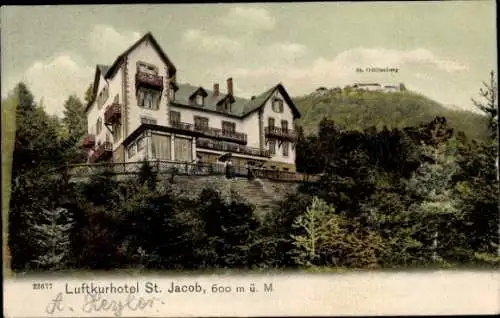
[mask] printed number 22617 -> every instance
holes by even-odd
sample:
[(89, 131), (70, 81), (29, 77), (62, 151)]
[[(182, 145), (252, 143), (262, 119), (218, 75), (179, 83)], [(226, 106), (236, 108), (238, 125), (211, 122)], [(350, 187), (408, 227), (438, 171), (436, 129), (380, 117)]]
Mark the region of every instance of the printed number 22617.
[(33, 283), (32, 286), (33, 289), (36, 290), (47, 290), (52, 289), (52, 283)]

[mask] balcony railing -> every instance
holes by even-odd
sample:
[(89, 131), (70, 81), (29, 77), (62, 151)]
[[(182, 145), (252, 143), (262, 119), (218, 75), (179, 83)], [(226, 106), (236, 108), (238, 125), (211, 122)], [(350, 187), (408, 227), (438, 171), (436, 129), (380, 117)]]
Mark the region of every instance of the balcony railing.
[(96, 162), (110, 158), (112, 154), (112, 143), (110, 142), (104, 142), (96, 147), (95, 151), (92, 154), (89, 159), (90, 162)]
[(104, 114), (104, 120), (105, 124), (110, 125), (120, 120), (121, 116), (121, 105), (117, 103), (112, 103), (114, 104), (109, 105), (106, 110)]
[(210, 137), (222, 139), (226, 139), (229, 141), (246, 144), (247, 142), (247, 134), (239, 132), (228, 130), (215, 128), (204, 126), (199, 125), (195, 125), (195, 131), (203, 133), (205, 136)]
[[(150, 160), (148, 162), (154, 172), (165, 175), (172, 174), (194, 176), (225, 175), (226, 169), (223, 164), (218, 164), (186, 162), (179, 162), (163, 160)], [(85, 177), (100, 174), (107, 170), (117, 175), (131, 175), (140, 173), (142, 167), (145, 162), (131, 162), (113, 163), (108, 163), (87, 164), (71, 165), (66, 167), (68, 174), (73, 177)], [(233, 166), (231, 167), (233, 177), (245, 177), (274, 180), (279, 181), (304, 182), (314, 182), (320, 179), (322, 175), (310, 175), (301, 173), (271, 170), (261, 168), (241, 166)]]
[(269, 126), (265, 128), (265, 133), (266, 137), (270, 137), (283, 139), (290, 140), (294, 140), (297, 138), (297, 134), (295, 130)]
[(144, 86), (155, 89), (159, 89), (162, 90), (163, 88), (163, 77), (158, 75), (146, 73), (144, 72), (138, 72), (137, 71), (135, 81), (136, 79), (136, 86)]
[(82, 142), (82, 147), (87, 148), (92, 148), (95, 144), (95, 136), (96, 135), (90, 134), (86, 136)]
[(170, 126), (177, 129), (184, 131), (193, 131), (193, 125), (188, 123), (186, 123), (179, 121), (171, 120), (170, 122)]
[(197, 147), (227, 152), (237, 153), (255, 156), (264, 157), (271, 157), (270, 151), (265, 149), (264, 150), (257, 148), (248, 147), (243, 145), (226, 143), (225, 142), (215, 141), (203, 139), (197, 139), (196, 144)]

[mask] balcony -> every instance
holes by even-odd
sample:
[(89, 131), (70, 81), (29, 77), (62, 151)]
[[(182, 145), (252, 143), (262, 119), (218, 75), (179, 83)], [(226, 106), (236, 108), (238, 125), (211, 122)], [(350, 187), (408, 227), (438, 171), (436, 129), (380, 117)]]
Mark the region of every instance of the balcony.
[(82, 147), (85, 148), (92, 148), (95, 144), (95, 135), (92, 134), (88, 134), (84, 139), (82, 143)]
[(142, 87), (160, 90), (163, 90), (163, 77), (158, 75), (146, 73), (144, 72), (137, 72), (136, 75), (135, 80), (136, 88), (140, 86)]
[(189, 132), (193, 131), (193, 125), (188, 123), (186, 123), (179, 121), (172, 121), (171, 119), (170, 124), (171, 127), (181, 131), (189, 131)]
[(90, 162), (96, 162), (108, 159), (112, 156), (112, 143), (110, 142), (105, 142), (99, 145), (98, 145), (89, 159)]
[(121, 117), (121, 105), (117, 103), (112, 103), (114, 104), (109, 105), (106, 110), (104, 114), (104, 121), (105, 125), (111, 125), (115, 123), (120, 121)]
[(222, 139), (231, 142), (242, 144), (247, 144), (247, 134), (233, 131), (215, 128), (203, 126), (196, 126), (195, 124), (194, 130), (201, 133), (205, 136), (218, 139)]
[(273, 127), (267, 126), (269, 127), (265, 127), (265, 135), (266, 137), (282, 139), (282, 140), (286, 140), (293, 141), (297, 139), (297, 132), (291, 129), (286, 129), (278, 127)]
[(197, 147), (202, 148), (220, 151), (244, 154), (253, 156), (264, 157), (271, 157), (269, 150), (262, 150), (258, 148), (254, 148), (236, 144), (232, 144), (219, 141), (215, 141), (204, 139), (197, 139), (196, 144)]

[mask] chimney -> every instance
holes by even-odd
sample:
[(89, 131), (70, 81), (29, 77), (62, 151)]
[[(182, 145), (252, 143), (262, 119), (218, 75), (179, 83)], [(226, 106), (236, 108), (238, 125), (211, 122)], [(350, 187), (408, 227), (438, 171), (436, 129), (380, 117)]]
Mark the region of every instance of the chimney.
[(213, 96), (215, 97), (219, 96), (219, 85), (218, 83), (214, 83), (213, 88)]
[(254, 100), (256, 97), (257, 96), (251, 96), (251, 100)]
[(229, 95), (233, 95), (233, 80), (231, 77), (227, 79), (227, 94)]

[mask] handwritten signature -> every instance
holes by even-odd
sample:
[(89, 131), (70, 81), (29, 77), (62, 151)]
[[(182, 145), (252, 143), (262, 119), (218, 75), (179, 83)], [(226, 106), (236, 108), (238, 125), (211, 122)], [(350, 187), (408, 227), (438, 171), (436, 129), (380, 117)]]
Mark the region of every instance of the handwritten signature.
[[(159, 301), (162, 305), (165, 303), (156, 297), (147, 298), (139, 297), (129, 293), (125, 301), (117, 300), (109, 300), (99, 294), (86, 294), (84, 297), (84, 303), (81, 309), (84, 313), (101, 312), (112, 312), (114, 316), (118, 317), (122, 316), (124, 309), (127, 309), (133, 311), (140, 311), (149, 308), (153, 308)], [(74, 311), (73, 307), (63, 304), (63, 294), (59, 293), (46, 307), (46, 312), (49, 314), (53, 314), (56, 312), (64, 311), (66, 309)]]

